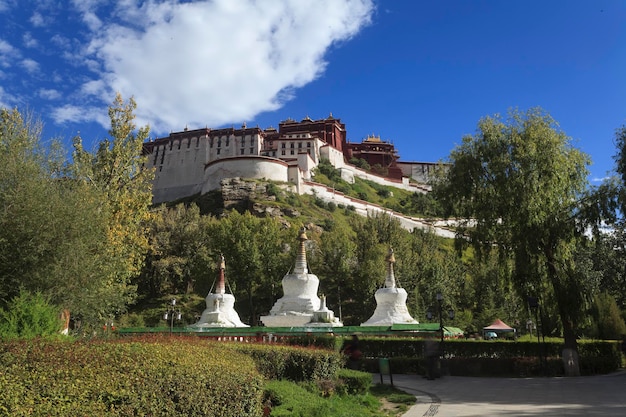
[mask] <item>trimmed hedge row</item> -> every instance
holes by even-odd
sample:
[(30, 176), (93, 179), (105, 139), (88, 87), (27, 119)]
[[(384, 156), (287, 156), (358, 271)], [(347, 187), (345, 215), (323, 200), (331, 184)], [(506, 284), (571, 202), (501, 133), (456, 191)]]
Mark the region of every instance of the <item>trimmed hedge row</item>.
[(333, 379), (344, 363), (344, 359), (336, 350), (306, 348), (294, 346), (251, 344), (231, 344), (232, 348), (253, 358), (259, 372), (268, 379), (286, 379), (294, 382)]
[(154, 343), (148, 341), (138, 342), (125, 340), (118, 342), (18, 341), (0, 344), (0, 361), (2, 368), (0, 375), (0, 415), (23, 416), (135, 416), (139, 415), (162, 416), (260, 416), (264, 381), (251, 358), (219, 343), (207, 345), (206, 341), (167, 339), (162, 338)]
[[(539, 344), (534, 342), (497, 341), (445, 340), (444, 348), (447, 370), (453, 375), (516, 376), (543, 375), (563, 375), (564, 371), (560, 357), (563, 345), (557, 342), (547, 342)], [(360, 348), (367, 359), (363, 361), (363, 368), (371, 372), (378, 372), (377, 357), (393, 358), (393, 372), (402, 373), (423, 373), (425, 367), (423, 363), (424, 339), (402, 338), (361, 338)], [(618, 342), (612, 341), (583, 341), (578, 343), (581, 374), (586, 375), (609, 373), (618, 369), (621, 365), (622, 356)], [(541, 367), (539, 357), (547, 358)]]

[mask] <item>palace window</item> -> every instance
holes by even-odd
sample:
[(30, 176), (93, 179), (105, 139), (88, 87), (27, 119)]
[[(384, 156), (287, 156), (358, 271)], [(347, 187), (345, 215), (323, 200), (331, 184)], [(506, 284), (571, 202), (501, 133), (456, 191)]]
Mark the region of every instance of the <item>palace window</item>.
[(250, 148), (250, 154), (253, 154), (254, 152), (254, 148)]
[(294, 149), (292, 148), (294, 148), (294, 144), (292, 141), (290, 144), (290, 148)]
[(298, 144), (298, 148), (301, 149), (302, 147), (302, 142), (299, 142)]
[(243, 149), (240, 149), (240, 155), (244, 155), (244, 153), (245, 149), (241, 148)]
[(216, 155), (220, 155), (220, 153), (221, 149), (218, 148), (216, 153), (218, 154)]
[(281, 152), (281, 156), (282, 154), (284, 157), (285, 153), (285, 150), (282, 150)]
[(287, 145), (283, 142), (282, 144), (281, 142), (281, 148), (283, 148), (283, 150), (286, 146)]

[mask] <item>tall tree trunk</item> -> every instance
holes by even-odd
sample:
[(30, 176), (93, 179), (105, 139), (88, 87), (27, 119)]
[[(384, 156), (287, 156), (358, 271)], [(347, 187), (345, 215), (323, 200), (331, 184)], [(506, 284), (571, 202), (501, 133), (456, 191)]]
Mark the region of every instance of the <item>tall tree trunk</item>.
[(555, 295), (563, 329), (564, 347), (562, 353), (562, 359), (566, 376), (580, 376), (580, 370), (575, 329), (576, 325), (568, 308), (568, 302), (567, 298), (569, 294), (566, 287), (560, 282), (556, 265), (556, 261), (553, 249), (549, 246), (545, 251), (547, 262), (548, 276), (553, 288)]

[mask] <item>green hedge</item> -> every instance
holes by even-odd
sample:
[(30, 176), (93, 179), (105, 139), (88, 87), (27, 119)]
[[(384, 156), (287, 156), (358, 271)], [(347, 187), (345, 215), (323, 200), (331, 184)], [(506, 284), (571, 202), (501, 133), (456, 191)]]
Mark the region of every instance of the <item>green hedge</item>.
[(11, 342), (0, 345), (0, 361), (2, 368), (0, 375), (0, 415), (21, 416), (191, 416), (260, 416), (264, 382), (251, 358), (221, 344), (189, 339), (183, 341), (163, 338), (153, 341), (89, 342), (21, 341)]
[(372, 377), (370, 373), (347, 369), (341, 369), (337, 375), (338, 379), (343, 386), (346, 394), (355, 395), (359, 395), (366, 394), (372, 384)]
[[(454, 375), (483, 375), (488, 376), (505, 375), (509, 376), (548, 375), (563, 375), (564, 371), (560, 357), (563, 347), (562, 343), (549, 341), (540, 344), (528, 341), (488, 341), (456, 340), (444, 341), (443, 349), (447, 370)], [(364, 355), (361, 368), (370, 372), (378, 372), (378, 357), (393, 358), (391, 365), (394, 373), (423, 373), (423, 353), (425, 340), (416, 338), (394, 337), (383, 338), (379, 337), (368, 338), (360, 338), (360, 348)], [(614, 341), (591, 341), (581, 340), (578, 344), (581, 374), (586, 375), (609, 373), (618, 369), (621, 365), (622, 357), (618, 343)], [(547, 358), (547, 365), (540, 366), (539, 357)]]
[(306, 348), (293, 346), (254, 344), (232, 344), (233, 348), (242, 353), (251, 356), (254, 360), (260, 373), (268, 379), (285, 379), (296, 382), (303, 381), (311, 381), (323, 379), (333, 379), (343, 364), (344, 358), (336, 350)]

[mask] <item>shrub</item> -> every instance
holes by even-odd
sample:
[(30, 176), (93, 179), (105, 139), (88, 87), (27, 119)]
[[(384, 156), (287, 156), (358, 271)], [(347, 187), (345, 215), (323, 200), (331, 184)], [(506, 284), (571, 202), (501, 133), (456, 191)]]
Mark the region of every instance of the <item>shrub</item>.
[(14, 342), (3, 345), (0, 355), (4, 368), (0, 378), (0, 415), (23, 416), (28, 415), (57, 416), (94, 415), (120, 416), (137, 415), (166, 416), (257, 416), (261, 414), (261, 403), (263, 392), (263, 381), (251, 359), (223, 345), (200, 340), (160, 338), (138, 342), (125, 339), (117, 342), (47, 342), (39, 340)]
[(364, 394), (368, 392), (368, 390), (372, 383), (372, 377), (370, 373), (347, 369), (341, 369), (337, 376), (345, 390), (345, 393), (352, 395)]
[(333, 379), (343, 363), (343, 358), (339, 353), (333, 350), (304, 348), (288, 346), (272, 345), (251, 345), (233, 345), (235, 349), (252, 357), (260, 373), (268, 379), (287, 379), (293, 381), (313, 381), (323, 379)]
[(59, 309), (53, 305), (40, 293), (32, 294), (23, 290), (15, 297), (9, 305), (6, 311), (0, 311), (0, 338), (7, 339), (19, 338), (28, 339), (43, 336), (48, 336), (59, 334), (62, 327)]

